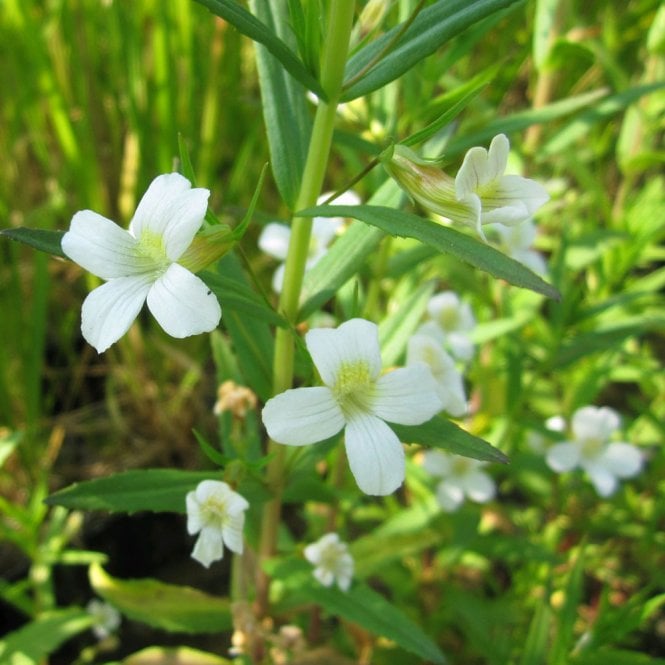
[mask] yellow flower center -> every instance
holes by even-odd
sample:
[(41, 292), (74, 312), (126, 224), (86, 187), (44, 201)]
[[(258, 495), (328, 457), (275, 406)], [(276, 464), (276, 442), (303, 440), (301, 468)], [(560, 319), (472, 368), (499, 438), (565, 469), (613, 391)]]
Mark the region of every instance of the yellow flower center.
[(581, 454), (583, 458), (590, 459), (595, 458), (602, 450), (605, 445), (605, 441), (598, 437), (590, 437), (581, 441)]
[(471, 470), (473, 463), (469, 458), (463, 457), (458, 457), (453, 460), (451, 466), (452, 475), (456, 477), (462, 476), (467, 474)]
[(338, 371), (333, 389), (333, 393), (340, 406), (344, 412), (357, 409), (366, 410), (368, 405), (372, 383), (373, 383), (369, 365), (363, 360), (349, 363), (343, 363)]
[(225, 501), (216, 496), (211, 496), (201, 505), (201, 511), (204, 523), (210, 525), (217, 527), (221, 527), (225, 523), (227, 516), (227, 507)]
[(486, 183), (479, 184), (476, 190), (477, 195), (482, 199), (488, 197), (493, 197), (497, 190), (498, 182), (496, 178)]
[(156, 269), (167, 268), (170, 262), (167, 256), (162, 235), (158, 234), (146, 229), (142, 231), (137, 248), (140, 253), (154, 262)]
[(454, 307), (445, 307), (440, 313), (439, 318), (439, 322), (444, 331), (454, 331), (460, 328), (460, 317), (458, 309)]

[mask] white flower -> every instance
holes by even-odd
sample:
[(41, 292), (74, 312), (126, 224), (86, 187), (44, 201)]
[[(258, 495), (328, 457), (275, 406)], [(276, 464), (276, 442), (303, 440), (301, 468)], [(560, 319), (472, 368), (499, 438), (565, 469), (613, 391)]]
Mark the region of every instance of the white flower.
[(223, 557), (223, 546), (225, 545), (232, 551), (239, 554), (243, 553), (243, 542), (242, 533), (244, 522), (244, 512), (249, 506), (248, 502), (239, 494), (235, 492), (225, 483), (221, 481), (205, 480), (200, 483), (195, 490), (188, 493), (186, 497), (187, 517), (187, 529), (190, 536), (200, 532), (191, 556), (207, 568), (211, 563)]
[[(306, 269), (311, 269), (325, 254), (328, 247), (344, 224), (344, 218), (333, 218), (315, 217), (313, 220)], [(287, 225), (278, 223), (269, 223), (264, 228), (258, 240), (259, 248), (265, 253), (282, 262), (286, 260), (289, 246), (291, 230)], [(341, 205), (356, 205), (360, 203), (359, 197), (353, 191), (347, 191), (340, 195), (333, 203)], [(275, 271), (272, 282), (272, 286), (275, 292), (281, 292), (284, 276), (285, 264), (281, 263)], [(316, 202), (321, 203), (329, 198), (330, 193), (321, 195)]]
[(321, 537), (318, 541), (307, 546), (304, 550), (304, 554), (307, 560), (315, 566), (313, 573), (314, 577), (324, 586), (331, 587), (335, 581), (341, 590), (347, 591), (351, 583), (354, 567), (354, 561), (348, 550), (347, 544), (341, 541), (336, 533), (329, 533)]
[(97, 638), (101, 640), (108, 637), (117, 630), (120, 625), (121, 620), (121, 616), (118, 610), (111, 605), (98, 599), (91, 599), (86, 607), (87, 612), (95, 618), (95, 623), (92, 628), (93, 632)]
[(463, 502), (466, 497), (478, 503), (484, 503), (494, 498), (496, 492), (495, 483), (489, 475), (480, 469), (484, 463), (477, 460), (447, 453), (437, 450), (431, 450), (424, 453), (423, 468), (434, 476), (442, 478), (437, 487), (437, 500), (444, 510), (451, 512), (456, 510)]
[(408, 147), (401, 145), (393, 146), (382, 155), (382, 162), (389, 173), (405, 191), (425, 208), (450, 220), (475, 228), (484, 240), (483, 225), (498, 223), (513, 225), (524, 221), (549, 200), (549, 196), (543, 187), (535, 181), (516, 175), (504, 175), (508, 160), (509, 142), (505, 135), (499, 133), (491, 142), (489, 151), (481, 147), (473, 147), (466, 154), (461, 167), (454, 179), (445, 173), (431, 160), (422, 159)]
[(434, 336), (425, 332), (417, 332), (408, 339), (407, 347), (406, 364), (411, 365), (416, 362), (423, 362), (428, 365), (437, 384), (437, 391), (443, 405), (443, 409), (455, 417), (462, 416), (467, 410), (467, 403), (462, 376), (456, 367), (453, 359), (442, 347), (441, 341)]
[(455, 190), (458, 201), (468, 204), (474, 213), (476, 230), (483, 236), (481, 225), (499, 223), (510, 226), (523, 222), (550, 199), (544, 188), (538, 182), (516, 175), (504, 175), (507, 164), (510, 145), (507, 137), (501, 133), (492, 139), (489, 151), (481, 147), (473, 147), (466, 154), (461, 167), (455, 178)]
[(641, 470), (643, 459), (639, 449), (633, 445), (625, 442), (610, 442), (611, 438), (619, 428), (620, 422), (618, 414), (609, 407), (586, 406), (579, 409), (572, 415), (572, 439), (554, 445), (547, 450), (546, 457), (547, 464), (556, 472), (564, 472), (579, 467), (585, 470), (599, 495), (605, 497), (610, 496), (618, 487), (617, 479), (633, 477)]
[(403, 483), (405, 472), (404, 451), (398, 438), (385, 421), (406, 425), (418, 425), (432, 418), (442, 407), (435, 382), (427, 365), (420, 363), (394, 370), (380, 376), (381, 362), (377, 325), (362, 319), (352, 319), (333, 329), (311, 329), (306, 336), (306, 345), (325, 386), (291, 389), (269, 400), (262, 411), (263, 422), (271, 438), (278, 443), (299, 446), (323, 441), (344, 429), (346, 451), (351, 470), (361, 490), (370, 495), (388, 495)]
[(203, 281), (177, 262), (189, 247), (205, 216), (209, 191), (201, 188), (192, 189), (189, 181), (178, 173), (171, 173), (155, 178), (142, 198), (127, 231), (108, 219), (90, 210), (79, 211), (72, 219), (69, 231), (62, 237), (62, 249), (67, 256), (90, 272), (107, 281), (88, 295), (82, 306), (82, 332), (85, 339), (101, 353), (126, 333), (147, 299), (148, 307), (161, 326), (169, 335), (179, 338), (213, 330), (219, 323), (221, 311), (218, 301)]
[(509, 256), (523, 264), (535, 273), (539, 275), (544, 275), (547, 270), (546, 264), (542, 255), (531, 248), (535, 239), (537, 231), (534, 222), (529, 219), (518, 225), (512, 226), (508, 226), (501, 224), (497, 224), (493, 226), (494, 231), (499, 235), (501, 249)]
[[(453, 356), (460, 360), (467, 361), (471, 359), (474, 351), (473, 344), (469, 336), (475, 325), (475, 319), (469, 304), (461, 301), (455, 292), (446, 291), (434, 295), (429, 301), (427, 307), (428, 315), (443, 336), (442, 341), (450, 350)], [(417, 331), (434, 336), (438, 333), (431, 324), (426, 323)]]

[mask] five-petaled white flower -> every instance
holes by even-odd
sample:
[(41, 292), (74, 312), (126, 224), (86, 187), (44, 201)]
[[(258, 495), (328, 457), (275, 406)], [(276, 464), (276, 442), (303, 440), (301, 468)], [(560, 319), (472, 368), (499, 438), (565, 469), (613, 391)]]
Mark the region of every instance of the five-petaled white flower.
[(499, 237), (499, 246), (507, 255), (523, 264), (535, 273), (539, 275), (544, 275), (547, 270), (546, 264), (543, 256), (532, 248), (537, 232), (534, 222), (529, 219), (518, 225), (508, 226), (501, 224), (497, 224), (492, 227)]
[(271, 438), (278, 443), (299, 446), (323, 441), (344, 429), (346, 451), (351, 470), (361, 490), (370, 495), (388, 495), (403, 483), (405, 473), (404, 450), (398, 438), (385, 421), (406, 425), (416, 425), (427, 421), (443, 408), (429, 366), (420, 363), (391, 371), (381, 376), (381, 358), (376, 324), (362, 319), (352, 319), (333, 329), (311, 329), (306, 336), (306, 345), (325, 386), (290, 389), (269, 400), (262, 411), (263, 422)]
[(92, 598), (88, 603), (86, 607), (87, 612), (95, 618), (95, 623), (92, 628), (94, 634), (100, 640), (107, 638), (117, 630), (121, 622), (121, 616), (119, 611), (112, 605), (96, 598)]
[(469, 205), (474, 215), (476, 228), (482, 237), (482, 225), (499, 223), (510, 226), (524, 222), (549, 200), (549, 196), (544, 188), (538, 182), (516, 175), (504, 175), (507, 164), (510, 146), (508, 138), (502, 133), (492, 139), (489, 150), (479, 147), (473, 147), (466, 153), (462, 165), (455, 178), (455, 191), (458, 200)]
[(429, 334), (423, 325), (420, 330), (410, 337), (407, 344), (406, 364), (411, 365), (416, 362), (423, 362), (428, 365), (437, 384), (437, 391), (443, 405), (443, 409), (455, 417), (462, 416), (467, 410), (467, 404), (462, 375), (457, 369), (453, 358), (443, 349), (441, 335), (437, 334), (438, 330), (433, 330), (434, 334)]
[[(306, 269), (310, 269), (326, 254), (328, 247), (344, 224), (344, 218), (333, 218), (315, 217), (313, 221), (309, 247), (306, 264)], [(260, 235), (258, 240), (259, 248), (265, 253), (282, 262), (286, 260), (289, 246), (291, 230), (287, 225), (274, 222), (266, 225)], [(334, 203), (340, 205), (356, 205), (361, 202), (356, 192), (348, 191), (336, 198)], [(284, 278), (285, 264), (281, 263), (274, 272), (272, 283), (273, 290), (277, 293), (281, 292)], [(330, 194), (322, 194), (316, 203), (321, 203), (329, 198)]]
[(618, 479), (629, 478), (638, 474), (642, 467), (643, 458), (638, 448), (630, 443), (610, 440), (620, 427), (620, 417), (613, 409), (606, 407), (585, 406), (579, 409), (573, 414), (571, 426), (572, 432), (571, 440), (555, 444), (547, 450), (546, 460), (551, 469), (557, 472), (564, 472), (580, 467), (586, 472), (599, 495), (605, 498), (615, 492), (618, 486)]
[(350, 588), (354, 567), (354, 561), (348, 550), (347, 544), (341, 541), (337, 533), (327, 533), (316, 542), (305, 547), (304, 552), (305, 558), (316, 567), (313, 572), (314, 577), (324, 586), (331, 587), (335, 581), (341, 590), (346, 591)]
[(438, 501), (444, 510), (451, 512), (456, 510), (463, 502), (466, 497), (478, 503), (484, 503), (494, 498), (496, 491), (495, 483), (491, 477), (481, 469), (483, 463), (477, 460), (447, 453), (437, 450), (429, 450), (424, 453), (423, 462), (423, 468), (434, 476), (441, 478), (436, 491)]
[(242, 533), (244, 522), (244, 511), (250, 506), (245, 498), (231, 489), (227, 483), (220, 481), (204, 480), (197, 486), (196, 490), (189, 492), (186, 497), (187, 519), (187, 529), (190, 536), (200, 532), (191, 556), (207, 568), (211, 563), (223, 557), (223, 546), (225, 545), (232, 551), (239, 554), (243, 553), (243, 540)]
[(428, 302), (427, 311), (430, 320), (421, 326), (417, 331), (434, 337), (438, 336), (454, 357), (463, 361), (469, 361), (473, 355), (474, 347), (469, 335), (475, 326), (475, 319), (469, 304), (460, 300), (459, 296), (451, 291), (446, 291), (435, 294)]
[(202, 280), (177, 262), (187, 250), (203, 222), (210, 190), (192, 187), (189, 181), (177, 172), (159, 176), (153, 180), (139, 204), (127, 231), (108, 219), (90, 210), (81, 211), (75, 214), (61, 244), (64, 253), (91, 273), (107, 281), (89, 294), (82, 306), (82, 332), (85, 339), (101, 353), (126, 333), (145, 302), (161, 326), (169, 335), (179, 338), (213, 330), (219, 323), (221, 311), (218, 301)]

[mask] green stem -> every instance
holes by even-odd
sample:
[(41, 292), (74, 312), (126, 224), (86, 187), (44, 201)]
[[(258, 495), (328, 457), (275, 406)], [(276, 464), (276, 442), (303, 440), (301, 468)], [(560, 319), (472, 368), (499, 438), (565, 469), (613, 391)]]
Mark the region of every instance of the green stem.
[[(300, 189), (296, 204), (296, 212), (314, 204), (322, 189), (332, 142), (337, 105), (341, 90), (354, 13), (355, 0), (331, 0), (328, 20), (328, 28), (322, 56), (321, 83), (328, 97), (327, 103), (320, 101), (316, 112)], [(295, 217), (292, 222), (290, 241), (285, 267), (284, 281), (279, 303), (279, 310), (289, 323), (296, 326), (302, 282), (309, 250), (312, 222), (311, 218)], [(284, 446), (271, 441), (269, 445), (269, 452), (273, 457), (267, 469), (267, 482), (273, 494), (272, 500), (267, 503), (264, 509), (261, 535), (260, 556), (262, 560), (274, 554), (281, 513), (281, 498), (284, 480), (286, 450)], [(277, 328), (276, 335), (273, 374), (273, 391), (276, 395), (292, 387), (295, 346), (291, 328)], [(268, 577), (260, 570), (257, 585), (257, 602), (259, 615), (265, 614), (268, 606)]]

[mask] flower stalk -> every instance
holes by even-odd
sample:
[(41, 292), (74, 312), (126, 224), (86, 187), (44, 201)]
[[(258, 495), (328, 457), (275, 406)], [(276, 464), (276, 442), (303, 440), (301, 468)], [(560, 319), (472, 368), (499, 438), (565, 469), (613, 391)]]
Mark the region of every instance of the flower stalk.
[[(323, 47), (321, 70), (321, 83), (329, 101), (320, 101), (315, 115), (309, 147), (299, 194), (296, 203), (296, 212), (314, 204), (322, 189), (332, 142), (337, 106), (342, 87), (347, 52), (352, 28), (355, 2), (351, 0), (332, 0), (329, 11), (327, 32)], [(301, 288), (309, 250), (312, 222), (310, 218), (295, 217), (292, 222), (289, 248), (285, 264), (284, 280), (278, 307), (283, 316), (292, 324), (296, 324)], [(270, 441), (269, 451), (273, 456), (267, 470), (267, 482), (274, 496), (266, 505), (263, 514), (259, 552), (261, 561), (274, 554), (281, 511), (281, 500), (286, 452), (284, 447)], [(276, 334), (273, 373), (273, 393), (277, 394), (291, 387), (293, 379), (294, 355), (295, 349), (291, 329), (278, 328)], [(257, 584), (257, 610), (260, 616), (267, 612), (269, 580), (259, 565)]]

